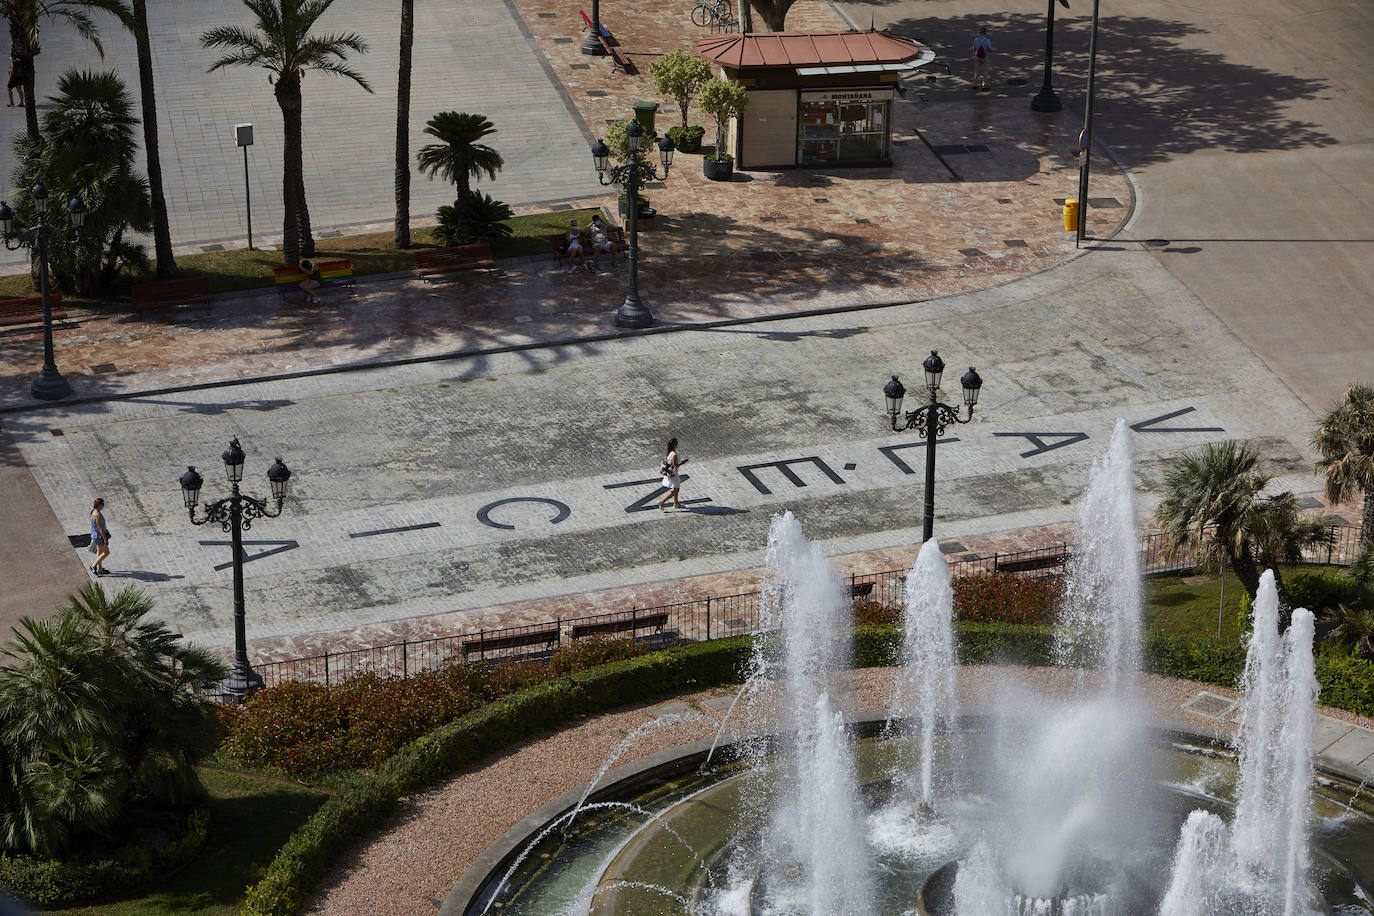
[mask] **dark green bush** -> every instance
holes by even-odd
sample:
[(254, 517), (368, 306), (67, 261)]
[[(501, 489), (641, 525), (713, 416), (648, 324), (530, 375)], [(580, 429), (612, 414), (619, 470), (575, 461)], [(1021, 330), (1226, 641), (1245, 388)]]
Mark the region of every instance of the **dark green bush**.
[(569, 646), (561, 647), (555, 652), (548, 666), (549, 672), (555, 676), (586, 670), (605, 664), (646, 654), (648, 650), (637, 640), (626, 638), (594, 637), (580, 640)]
[(695, 644), (616, 662), (528, 688), (485, 705), (409, 743), (385, 763), (377, 774), (347, 789), (321, 807), (284, 845), (261, 881), (249, 888), (244, 911), (252, 916), (295, 913), (305, 896), (341, 854), (382, 824), (398, 799), (454, 775), (460, 768), (515, 741), (564, 724), (575, 717), (598, 713), (634, 701), (650, 702), (664, 696), (735, 681), (749, 652), (749, 641), (738, 639)]
[(1350, 711), (1364, 716), (1374, 716), (1374, 662), (1359, 658), (1319, 653), (1316, 660), (1316, 674), (1321, 687), (1320, 700), (1322, 704)]
[(854, 623), (859, 626), (872, 625), (892, 626), (901, 624), (902, 616), (901, 610), (867, 598), (858, 598), (853, 601)]
[(25, 855), (0, 855), (0, 889), (25, 903), (44, 908), (58, 908), (93, 898), (110, 895), (142, 883), (153, 876), (176, 868), (193, 857), (203, 845), (207, 836), (210, 818), (208, 809), (200, 806), (178, 820), (176, 836), (164, 842), (150, 841), (122, 850), (109, 858), (84, 857), (62, 860), (46, 859)]
[(706, 127), (699, 125), (692, 125), (687, 127), (678, 126), (670, 127), (667, 132), (668, 136), (672, 139), (675, 147), (678, 151), (686, 153), (695, 153), (700, 151)]
[(1359, 589), (1355, 579), (1334, 570), (1325, 569), (1321, 570), (1301, 570), (1289, 573), (1284, 578), (1285, 590), (1292, 608), (1305, 608), (1316, 614), (1324, 610), (1332, 609), (1342, 604), (1353, 607), (1359, 600)]
[(1151, 633), (1146, 639), (1144, 668), (1152, 673), (1232, 687), (1236, 687), (1245, 662), (1245, 645), (1238, 640), (1207, 638), (1188, 638)]
[(469, 190), (465, 196), (460, 194), (452, 206), (439, 206), (437, 213), (438, 224), (435, 229), (435, 236), (445, 245), (452, 246), (491, 241), (511, 237), (513, 230), (506, 221), (513, 217), (513, 213), (508, 205), (476, 190)]

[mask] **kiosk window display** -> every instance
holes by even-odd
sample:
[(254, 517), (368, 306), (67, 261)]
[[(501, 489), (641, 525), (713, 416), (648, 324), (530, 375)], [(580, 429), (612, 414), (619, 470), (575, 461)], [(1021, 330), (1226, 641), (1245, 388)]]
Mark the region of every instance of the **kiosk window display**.
[(893, 91), (888, 88), (801, 93), (797, 158), (798, 166), (847, 163), (884, 162), (890, 160), (889, 141), (890, 113)]

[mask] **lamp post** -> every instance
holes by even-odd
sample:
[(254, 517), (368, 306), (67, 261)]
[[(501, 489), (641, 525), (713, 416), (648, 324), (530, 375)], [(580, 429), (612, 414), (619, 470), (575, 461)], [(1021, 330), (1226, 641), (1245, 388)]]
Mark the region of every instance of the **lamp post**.
[[(36, 248), (39, 262), (39, 288), (42, 307), (44, 344), (44, 365), (30, 387), (32, 398), (44, 400), (58, 400), (71, 393), (70, 385), (55, 365), (47, 256), (49, 234), (55, 229), (47, 220), (49, 191), (40, 180), (30, 191), (37, 219), (32, 227), (20, 228), (14, 225), (14, 213), (5, 201), (0, 201), (0, 227), (5, 248), (12, 251), (21, 248)], [(84, 226), (87, 209), (84, 203), (74, 195), (66, 206), (72, 235)]]
[(254, 144), (253, 125), (250, 123), (241, 123), (234, 125), (236, 144), (243, 149), (244, 165), (247, 238), (247, 248), (252, 251), (253, 247), (251, 221), (251, 188), (249, 180), (248, 148)]
[(230, 533), (232, 539), (235, 648), (235, 655), (229, 676), (224, 682), (224, 691), (240, 701), (250, 691), (264, 686), (262, 678), (252, 670), (247, 657), (243, 576), (242, 532), (251, 528), (252, 521), (259, 518), (274, 518), (281, 514), (291, 472), (279, 457), (267, 472), (272, 497), (275, 501), (275, 511), (270, 509), (267, 500), (240, 493), (239, 484), (242, 478), (245, 456), (238, 439), (234, 438), (222, 456), (231, 488), (231, 495), (206, 506), (203, 518), (197, 520), (195, 512), (204, 478), (191, 465), (179, 480), (190, 519), (193, 524), (219, 523), (224, 531)]
[(653, 326), (653, 317), (638, 295), (638, 252), (637, 233), (638, 193), (641, 182), (647, 180), (667, 180), (675, 149), (672, 139), (666, 136), (656, 141), (664, 175), (658, 176), (655, 166), (649, 162), (641, 148), (644, 140), (644, 130), (637, 120), (631, 120), (626, 127), (626, 135), (630, 153), (629, 162), (612, 166), (608, 164), (609, 148), (599, 139), (591, 149), (600, 182), (603, 186), (620, 185), (625, 187), (627, 200), (627, 221), (629, 273), (629, 290), (615, 317), (616, 327), (631, 329), (647, 328)]
[(950, 423), (966, 423), (971, 420), (983, 381), (972, 366), (961, 378), (964, 405), (967, 409), (968, 417), (961, 418), (957, 407), (939, 402), (938, 397), (944, 362), (933, 349), (923, 365), (928, 398), (927, 403), (905, 414), (903, 424), (901, 408), (906, 389), (895, 374), (883, 389), (893, 431), (914, 429), (927, 441), (922, 544), (933, 536), (935, 464), (937, 439)]
[(601, 27), (599, 19), (599, 0), (592, 0), (592, 11), (591, 24), (588, 30), (588, 34), (580, 48), (582, 54), (603, 56), (607, 53), (600, 40), (601, 34)]
[[(1062, 110), (1062, 103), (1052, 87), (1052, 68), (1054, 49), (1055, 0), (1048, 0), (1045, 60), (1042, 88), (1032, 99), (1031, 106), (1035, 112), (1056, 112)], [(1068, 0), (1056, 0), (1066, 8), (1069, 8)]]

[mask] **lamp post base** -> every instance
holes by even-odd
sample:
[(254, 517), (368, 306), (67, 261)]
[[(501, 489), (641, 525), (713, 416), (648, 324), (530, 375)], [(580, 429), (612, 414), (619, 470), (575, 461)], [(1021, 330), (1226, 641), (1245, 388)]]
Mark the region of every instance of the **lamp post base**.
[(265, 685), (263, 679), (250, 667), (242, 668), (235, 665), (228, 676), (221, 683), (221, 694), (233, 697), (234, 701), (241, 703), (248, 694), (255, 690), (263, 689)]
[(645, 329), (653, 326), (654, 322), (653, 316), (637, 296), (632, 295), (627, 297), (618, 310), (615, 317), (615, 326), (624, 329)]
[(606, 52), (600, 41), (596, 32), (590, 29), (580, 48), (582, 54), (598, 56), (605, 56)]
[(1056, 93), (1051, 89), (1042, 88), (1033, 98), (1031, 102), (1032, 110), (1038, 112), (1057, 112), (1062, 110), (1062, 103)]
[(31, 387), (31, 394), (33, 398), (41, 400), (57, 400), (68, 396), (71, 392), (71, 387), (66, 379), (55, 366), (45, 366), (33, 381)]

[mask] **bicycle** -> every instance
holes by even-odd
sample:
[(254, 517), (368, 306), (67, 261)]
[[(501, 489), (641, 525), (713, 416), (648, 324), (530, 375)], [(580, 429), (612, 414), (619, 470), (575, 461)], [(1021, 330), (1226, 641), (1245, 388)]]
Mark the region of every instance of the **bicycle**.
[(697, 0), (697, 4), (691, 15), (692, 22), (701, 27), (715, 24), (721, 21), (728, 21), (732, 16), (729, 0)]

